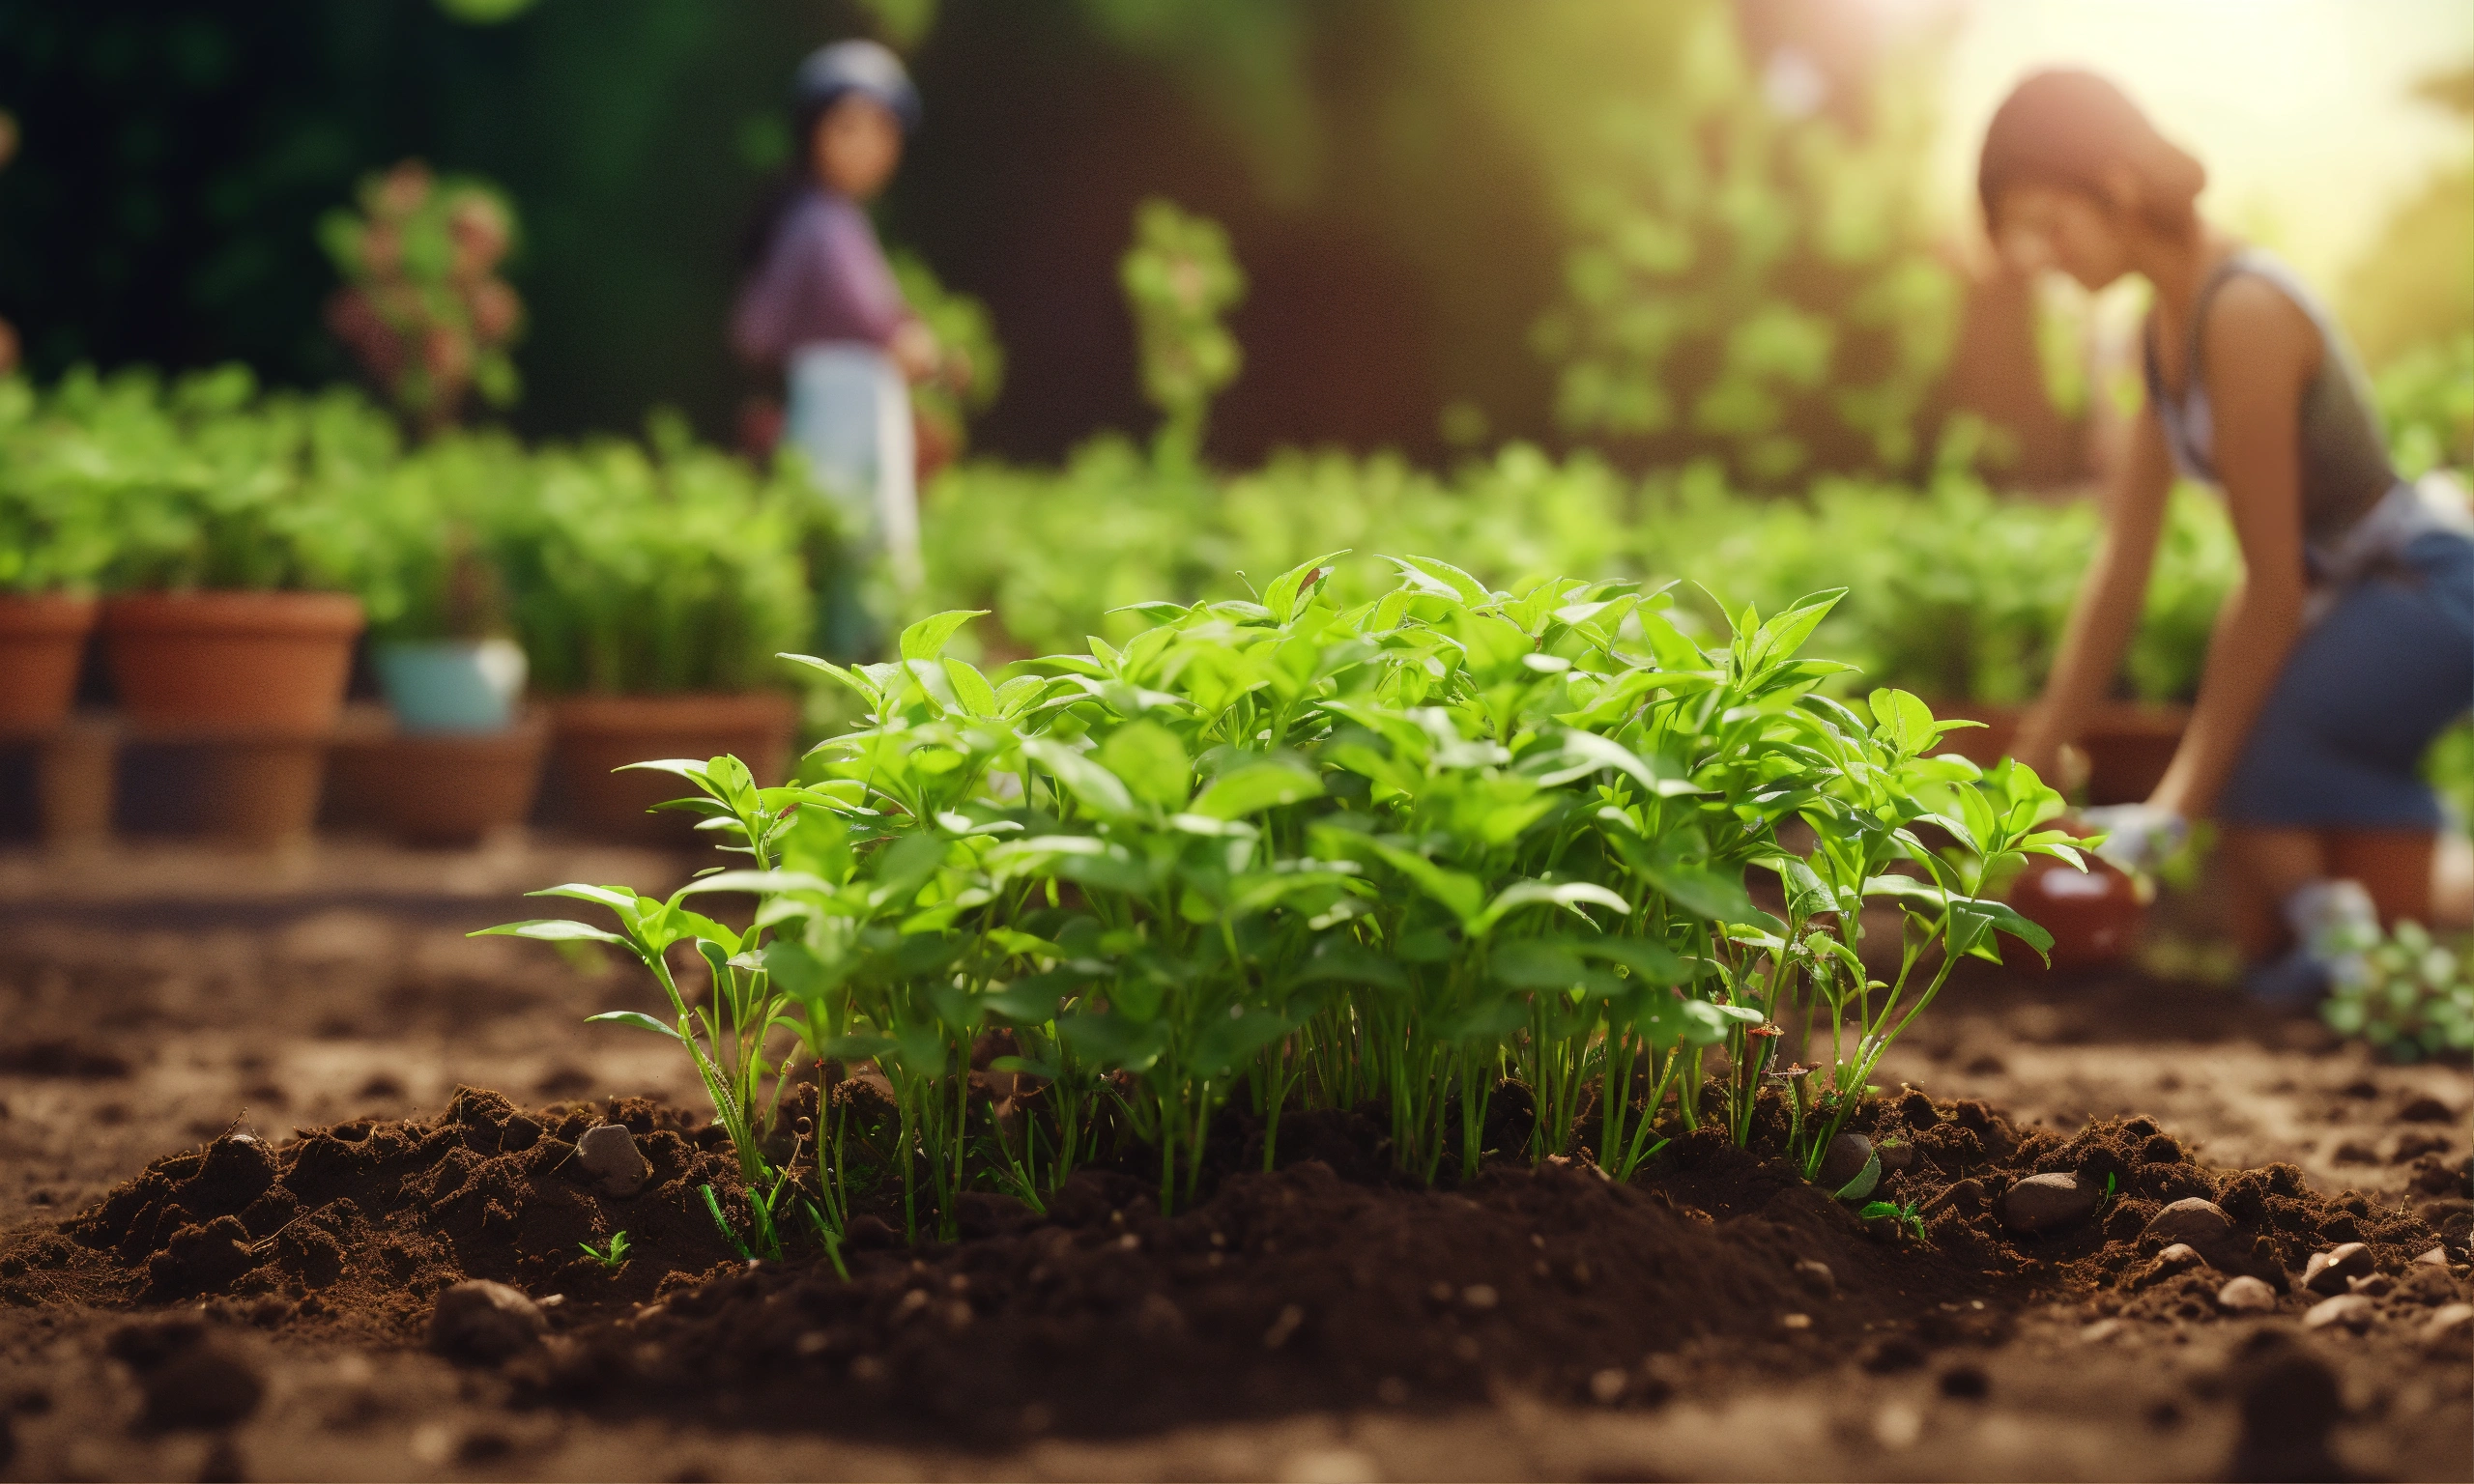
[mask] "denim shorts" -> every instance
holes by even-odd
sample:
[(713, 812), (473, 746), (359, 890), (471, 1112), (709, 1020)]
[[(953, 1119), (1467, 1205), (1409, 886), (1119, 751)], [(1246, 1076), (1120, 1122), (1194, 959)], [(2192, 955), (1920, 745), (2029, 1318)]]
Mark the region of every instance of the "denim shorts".
[(2452, 531), (2431, 531), (2409, 542), (2391, 571), (2352, 583), (2298, 641), (2255, 726), (2215, 813), (2224, 823), (2249, 827), (2437, 830), (2445, 823), (2439, 800), (2418, 772), (2423, 756), (2439, 733), (2474, 705), (2474, 538)]

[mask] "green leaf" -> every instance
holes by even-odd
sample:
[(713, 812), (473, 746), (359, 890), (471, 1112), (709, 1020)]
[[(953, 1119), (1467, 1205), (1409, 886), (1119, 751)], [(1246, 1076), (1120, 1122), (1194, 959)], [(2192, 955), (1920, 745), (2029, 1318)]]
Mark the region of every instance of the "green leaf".
[(674, 901), (690, 896), (718, 892), (744, 892), (762, 895), (775, 895), (793, 892), (807, 892), (829, 896), (835, 892), (833, 884), (812, 873), (787, 870), (725, 870), (695, 879), (674, 893)]
[(1833, 1198), (1841, 1201), (1859, 1200), (1870, 1194), (1878, 1184), (1882, 1173), (1881, 1159), (1877, 1152), (1869, 1155), (1866, 1164), (1853, 1177), (1833, 1193)]
[(1941, 734), (1930, 710), (1921, 699), (1905, 691), (1890, 689), (1877, 689), (1868, 696), (1868, 704), (1877, 724), (1876, 736), (1888, 743), (1900, 756), (1911, 756), (1922, 753), (1936, 744)]
[(686, 1040), (676, 1027), (664, 1023), (646, 1013), (632, 1011), (618, 1011), (598, 1013), (587, 1017), (587, 1023), (603, 1023), (623, 1024), (651, 1032), (683, 1043)]
[(1220, 776), (1194, 801), (1192, 813), (1226, 821), (1243, 817), (1273, 808), (1321, 797), (1325, 790), (1319, 776), (1302, 767), (1270, 761), (1246, 764)]
[(1135, 798), (1116, 776), (1084, 754), (1063, 743), (1048, 738), (1030, 738), (1022, 743), (1023, 754), (1051, 773), (1073, 797), (1088, 811), (1105, 818), (1123, 819), (1136, 814)]
[(989, 611), (946, 611), (922, 619), (910, 625), (902, 632), (899, 642), (899, 657), (906, 662), (937, 660), (955, 633), (972, 618), (984, 615)]
[(1467, 930), (1474, 936), (1482, 936), (1507, 916), (1522, 907), (1545, 904), (1576, 909), (1585, 904), (1605, 908), (1620, 914), (1628, 914), (1631, 905), (1619, 895), (1606, 888), (1588, 882), (1552, 882), (1523, 880), (1505, 887), (1477, 918), (1468, 922)]
[(1261, 603), (1278, 622), (1286, 623), (1292, 620), (1301, 607), (1300, 596), (1306, 589), (1309, 579), (1328, 564), (1347, 553), (1343, 550), (1327, 553), (1299, 565), (1274, 579), (1264, 591)]
[(1119, 779), (1133, 795), (1165, 812), (1181, 809), (1191, 796), (1193, 766), (1182, 741), (1168, 728), (1148, 720), (1135, 720), (1119, 728), (1106, 738), (1097, 751), (1097, 761)]
[(634, 944), (626, 937), (570, 920), (533, 920), (483, 928), (470, 935), (506, 935), (546, 942), (574, 941), (592, 941), (613, 944), (633, 950)]
[(974, 717), (992, 720), (1000, 713), (997, 694), (978, 669), (961, 660), (948, 657), (942, 660), (942, 667), (960, 706)]
[(1653, 885), (1677, 905), (1708, 921), (1728, 924), (1751, 920), (1755, 908), (1740, 878), (1732, 879), (1704, 868), (1676, 865), (1654, 866), (1644, 872)]
[(1473, 607), (1481, 607), (1492, 603), (1492, 594), (1469, 573), (1436, 558), (1414, 556), (1391, 558), (1403, 577), (1420, 589), (1441, 596), (1454, 598)]
[(1453, 913), (1466, 926), (1483, 909), (1483, 887), (1476, 877), (1438, 866), (1417, 854), (1377, 839), (1366, 842), (1386, 863), (1411, 879), (1422, 890)]

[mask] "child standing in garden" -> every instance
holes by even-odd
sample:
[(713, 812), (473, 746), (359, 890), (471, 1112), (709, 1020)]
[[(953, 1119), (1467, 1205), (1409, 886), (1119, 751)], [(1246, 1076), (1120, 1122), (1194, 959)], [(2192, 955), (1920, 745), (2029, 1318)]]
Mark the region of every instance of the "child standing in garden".
[(2474, 701), (2474, 523), (2453, 483), (2402, 481), (2392, 468), (2363, 376), (2330, 314), (2284, 265), (2205, 222), (2194, 207), (2206, 174), (2111, 83), (2084, 71), (2047, 71), (2025, 80), (1995, 115), (1983, 146), (1978, 183), (1989, 230), (2021, 268), (2062, 271), (2091, 291), (2137, 273), (2154, 290), (2143, 339), (2147, 401), (2108, 494), (2106, 536), (2081, 591), (2043, 699), (2021, 726), (2017, 756), (2046, 774), (2106, 692), (2139, 618), (2175, 471), (2221, 488), (2242, 550), (2245, 573), (2217, 618), (2192, 721), (2168, 773), (2146, 803), (2099, 812), (2116, 859), (2149, 856), (2180, 836), (2185, 818), (2213, 814), (2236, 892), (2236, 933), (2255, 966), (2250, 988), (2266, 1001), (2304, 1002), (2359, 970), (2359, 950), (2380, 924), (2426, 917), (2441, 807), (2416, 767), (2434, 738)]
[(864, 209), (889, 184), (899, 163), (905, 135), (920, 119), (919, 96), (898, 58), (877, 43), (853, 40), (820, 48), (802, 62), (794, 81), (792, 115), (798, 172), (772, 214), (734, 311), (730, 333), (738, 356), (786, 379), (785, 439), (805, 457), (820, 491), (840, 505), (856, 548), (822, 582), (820, 641), (831, 655), (853, 658), (874, 647), (877, 636), (860, 599), (858, 577), (866, 556), (883, 554), (900, 586), (916, 585), (920, 565), (909, 384), (935, 373), (942, 356), (936, 340), (905, 302)]

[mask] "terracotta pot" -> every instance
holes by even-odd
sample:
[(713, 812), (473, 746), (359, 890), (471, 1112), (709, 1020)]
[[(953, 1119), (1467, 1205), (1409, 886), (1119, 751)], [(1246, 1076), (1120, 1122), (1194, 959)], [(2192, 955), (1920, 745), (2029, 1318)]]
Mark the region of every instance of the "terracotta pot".
[(72, 705), (86, 640), (95, 623), (99, 603), (91, 596), (41, 592), (37, 594), (0, 594), (0, 732), (41, 732), (56, 728), (66, 719)]
[[(2061, 862), (2041, 858), (2032, 861), (2013, 884), (2007, 896), (2012, 907), (2055, 935), (2050, 960), (2056, 970), (2097, 967), (2124, 961), (2137, 948), (2145, 911), (2131, 878), (2109, 864), (2089, 856), (2086, 874)], [(2038, 960), (2024, 946), (2004, 944), (2004, 962), (2034, 967)]]
[(2078, 743), (2088, 760), (2087, 798), (2092, 805), (2143, 802), (2161, 781), (2180, 742), (2191, 714), (2188, 706), (2111, 703), (2101, 708), (2084, 729)]
[(352, 596), (332, 593), (218, 592), (124, 594), (105, 600), (101, 620), (108, 661), (123, 705), (140, 728), (239, 728), (261, 734), (316, 735), (333, 726), (343, 698), (355, 640), (364, 623), (361, 604)]
[(1939, 751), (1955, 753), (1983, 767), (1992, 768), (2009, 752), (2027, 708), (2023, 706), (1961, 700), (1927, 700), (1936, 720), (1948, 721), (1960, 720), (1983, 723), (1981, 727), (1961, 728), (1943, 735)]
[(522, 824), (530, 814), (538, 792), (550, 730), (544, 718), (531, 714), (500, 731), (474, 733), (413, 733), (363, 735), (337, 744), (333, 755), (330, 815), (368, 820), (409, 845), (469, 847), (496, 831)]
[(550, 701), (552, 772), (575, 826), (589, 833), (646, 843), (693, 844), (693, 817), (676, 813), (647, 813), (653, 805), (693, 793), (693, 785), (667, 773), (613, 771), (636, 762), (674, 757), (706, 758), (727, 753), (740, 757), (762, 786), (778, 785), (787, 777), (798, 710), (795, 699), (778, 692), (626, 697), (578, 696)]

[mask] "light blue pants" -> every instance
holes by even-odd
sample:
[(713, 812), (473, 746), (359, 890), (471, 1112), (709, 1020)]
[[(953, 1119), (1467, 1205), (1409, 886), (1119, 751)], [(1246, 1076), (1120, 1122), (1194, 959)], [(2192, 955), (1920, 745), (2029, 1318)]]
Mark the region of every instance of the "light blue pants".
[(820, 492), (838, 511), (843, 533), (842, 559), (820, 574), (818, 642), (829, 658), (867, 658), (880, 640), (879, 627), (862, 602), (862, 577), (876, 556), (883, 556), (897, 585), (906, 589), (918, 584), (920, 571), (914, 444), (907, 385), (888, 356), (873, 344), (843, 342), (810, 345), (794, 353), (789, 363), (785, 441), (803, 454)]

